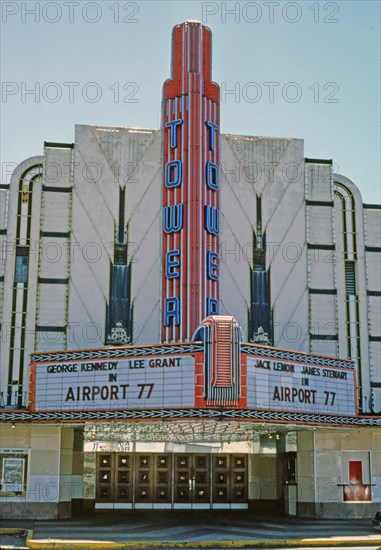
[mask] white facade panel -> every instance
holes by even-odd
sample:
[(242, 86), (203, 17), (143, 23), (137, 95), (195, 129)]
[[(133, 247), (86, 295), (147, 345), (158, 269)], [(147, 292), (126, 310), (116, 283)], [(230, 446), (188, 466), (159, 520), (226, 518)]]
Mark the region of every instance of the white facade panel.
[(311, 334), (335, 335), (337, 333), (336, 318), (336, 299), (334, 295), (318, 294), (311, 294), (310, 297), (311, 319), (311, 326), (310, 330)]
[(371, 291), (381, 291), (381, 253), (377, 252), (366, 252), (367, 277), (368, 279), (368, 289)]
[[(269, 253), (269, 259), (271, 267), (271, 298), (275, 311), (274, 344), (281, 347), (308, 351), (308, 300), (306, 275), (307, 271), (306, 236), (304, 190), (304, 171), (303, 144), (302, 140), (289, 140), (286, 153), (275, 170), (273, 183), (264, 189), (263, 198), (263, 216), (266, 229), (266, 246)], [(293, 308), (286, 306), (289, 301), (290, 296), (293, 296)], [(265, 203), (269, 205), (266, 209)]]
[(370, 362), (369, 366), (372, 388), (373, 410), (377, 412), (381, 410), (381, 341), (369, 341), (369, 352)]
[(369, 296), (369, 316), (370, 334), (373, 336), (381, 336), (381, 301), (380, 296)]
[[(160, 300), (159, 302), (160, 291), (161, 257), (157, 252), (157, 227), (154, 227), (149, 233), (140, 246), (136, 254), (132, 259), (132, 294), (134, 309), (133, 331), (134, 343), (139, 344), (147, 344), (155, 341), (159, 341), (160, 329)], [(150, 258), (150, 262), (145, 262), (142, 260)]]
[(70, 229), (69, 224), (70, 198), (70, 193), (54, 192), (45, 192), (43, 195), (43, 204), (42, 209), (43, 219), (41, 225), (41, 230), (49, 232), (68, 232)]
[(67, 346), (72, 348), (73, 342), (69, 326), (68, 332), (69, 336), (66, 340), (66, 333), (62, 332), (47, 330), (45, 327), (35, 333), (35, 352), (63, 350)]
[[(294, 263), (289, 275), (277, 294), (272, 290), (275, 307), (274, 336), (274, 345), (288, 349), (297, 349), (301, 351), (308, 351), (309, 332), (308, 325), (308, 292), (306, 287), (301, 284), (297, 285), (297, 281), (305, 281), (306, 268), (304, 263), (305, 253), (300, 260)], [(290, 296), (293, 296), (293, 308), (289, 309), (286, 305), (290, 301)], [(278, 280), (279, 285), (282, 282)]]
[(43, 278), (64, 278), (68, 276), (68, 264), (69, 252), (68, 239), (56, 237), (42, 237), (40, 241), (39, 268), (39, 276)]
[[(72, 202), (71, 264), (69, 302), (69, 322), (72, 347), (90, 347), (103, 346), (105, 342), (105, 313), (109, 290), (110, 264), (113, 258), (113, 246), (119, 206), (119, 185), (109, 161), (106, 157), (96, 136), (96, 127), (78, 125), (76, 129), (75, 164), (75, 172)], [(120, 133), (115, 129), (117, 136)]]
[(63, 147), (49, 147), (45, 147), (45, 157), (43, 178), (45, 187), (62, 187), (67, 188), (71, 187), (72, 157), (72, 149)]
[(332, 165), (325, 163), (314, 163), (306, 162), (306, 179), (307, 183), (306, 188), (306, 199), (313, 201), (318, 201), (331, 202), (333, 197), (332, 192)]
[(38, 324), (42, 326), (63, 326), (65, 323), (66, 297), (67, 287), (63, 284), (39, 284), (39, 300), (38, 304), (39, 308), (38, 313)]
[[(234, 315), (246, 334), (247, 318), (247, 309), (250, 303), (250, 270), (253, 266), (253, 237), (261, 232), (266, 244), (266, 270), (271, 267), (271, 304), (275, 311), (275, 344), (293, 349), (307, 349), (308, 334), (302, 328), (307, 326), (307, 304), (306, 284), (302, 282), (306, 275), (303, 140), (258, 138), (254, 137), (222, 136), (221, 145), (221, 195), (222, 229), (220, 238), (221, 264), (221, 313)], [(289, 295), (294, 295), (294, 307), (292, 311), (282, 306), (289, 301)], [(257, 219), (257, 200), (260, 196), (262, 220)]]
[[(89, 285), (83, 287), (72, 277), (69, 290), (69, 317), (68, 322), (70, 329), (70, 336), (67, 337), (71, 342), (71, 348), (100, 347), (104, 345), (105, 339), (105, 329), (104, 322), (105, 318), (106, 296), (102, 292), (98, 285), (91, 286)], [(82, 262), (83, 271), (88, 272), (83, 261), (78, 260), (76, 268)], [(91, 273), (87, 275), (89, 282), (95, 280)]]
[(381, 208), (374, 209), (364, 208), (365, 237), (365, 243), (367, 246), (371, 246), (375, 247), (380, 246), (381, 238)]
[(307, 206), (308, 212), (307, 211), (308, 223), (308, 242), (311, 244), (332, 244), (334, 240), (333, 229), (332, 209), (327, 207), (319, 206)]
[(0, 277), (4, 275), (5, 269), (5, 264), (8, 250), (7, 249), (7, 244), (6, 235), (0, 234), (0, 260), (1, 258), (0, 265)]
[(308, 252), (308, 267), (309, 273), (308, 282), (308, 286), (313, 289), (326, 289), (330, 290), (335, 288), (335, 260), (334, 251), (330, 250), (314, 249), (310, 249)]
[[(221, 136), (221, 156), (223, 160), (221, 164), (221, 212), (220, 259), (220, 273), (221, 313), (231, 312), (242, 326), (244, 334), (246, 334), (247, 314), (247, 308), (249, 297), (249, 269), (252, 264), (252, 248), (253, 232), (256, 228), (256, 195), (253, 185), (247, 182), (254, 176), (253, 170), (257, 167), (260, 171), (261, 156), (265, 154), (264, 150), (260, 156), (256, 158), (257, 144), (255, 139), (247, 139), (240, 142), (232, 136)], [(232, 215), (227, 218), (224, 214), (228, 207)]]
[(7, 222), (8, 202), (8, 198), (9, 190), (7, 189), (0, 189), (0, 229), (2, 229), (6, 228)]
[(152, 140), (160, 140), (161, 130), (117, 128), (96, 126), (89, 127), (76, 126), (77, 131), (80, 132), (84, 129), (90, 129), (102, 153), (113, 173), (113, 180), (117, 185), (138, 186), (145, 174), (142, 164), (144, 162), (147, 152), (152, 145)]
[(311, 340), (311, 352), (320, 355), (324, 355), (330, 357), (338, 357), (338, 345), (336, 341), (330, 340)]
[(160, 339), (160, 298), (161, 256), (161, 234), (162, 230), (160, 205), (161, 201), (162, 171), (159, 161), (161, 146), (160, 134), (154, 131), (151, 136), (136, 134), (133, 139), (138, 141), (136, 146), (132, 147), (132, 137), (127, 136), (131, 144), (130, 158), (123, 160), (125, 166), (135, 170), (126, 181), (126, 195), (125, 214), (128, 225), (128, 246), (129, 256), (128, 260), (131, 264), (131, 296), (134, 306), (134, 319), (133, 336), (136, 343), (151, 343)]
[(370, 358), (370, 362), (371, 376), (372, 381), (380, 383), (381, 381), (381, 341), (369, 341)]

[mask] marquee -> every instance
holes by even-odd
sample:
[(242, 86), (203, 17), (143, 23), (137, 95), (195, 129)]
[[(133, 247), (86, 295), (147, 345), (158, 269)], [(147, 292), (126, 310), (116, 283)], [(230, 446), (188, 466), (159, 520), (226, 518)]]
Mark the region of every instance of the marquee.
[[(168, 345), (119, 347), (33, 354), (32, 359), (30, 385), (30, 412), (59, 411), (65, 412), (118, 411), (162, 411), (166, 418), (172, 418), (173, 411), (182, 411), (182, 416), (187, 415), (186, 410), (193, 411), (190, 416), (209, 410), (239, 410), (250, 419), (251, 411), (276, 412), (278, 418), (292, 414), (316, 415), (345, 416), (356, 416), (356, 365), (351, 361), (239, 342), (240, 330), (234, 318), (215, 316), (208, 318), (203, 322), (199, 336), (202, 341)], [(231, 322), (231, 337), (226, 341), (226, 333), (220, 342), (218, 325)]]

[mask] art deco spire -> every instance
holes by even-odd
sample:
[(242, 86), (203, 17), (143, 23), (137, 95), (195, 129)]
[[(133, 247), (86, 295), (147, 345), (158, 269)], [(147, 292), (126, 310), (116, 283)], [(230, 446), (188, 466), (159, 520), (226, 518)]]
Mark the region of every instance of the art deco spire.
[(219, 149), (220, 145), (219, 86), (211, 81), (211, 31), (199, 22), (188, 21), (174, 27), (172, 34), (172, 76), (164, 83), (162, 111), (163, 153), (163, 199), (162, 274), (162, 342), (189, 341), (203, 318), (219, 312), (219, 242), (220, 222), (219, 199)]

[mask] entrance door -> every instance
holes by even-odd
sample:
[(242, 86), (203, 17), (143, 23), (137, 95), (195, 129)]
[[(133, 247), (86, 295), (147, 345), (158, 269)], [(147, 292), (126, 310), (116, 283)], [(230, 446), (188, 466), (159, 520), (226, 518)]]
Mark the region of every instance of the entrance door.
[(144, 503), (151, 508), (153, 502), (157, 508), (170, 508), (172, 499), (171, 484), (172, 458), (170, 454), (160, 454), (136, 453), (136, 478), (135, 499), (136, 507), (141, 508), (145, 508)]
[(114, 503), (118, 503), (119, 508), (132, 508), (133, 490), (133, 455), (126, 453), (99, 453), (97, 457), (97, 485), (96, 498), (97, 502), (102, 503), (102, 508), (114, 508)]
[(247, 508), (247, 459), (247, 455), (216, 454), (130, 453), (102, 452), (97, 455), (96, 508), (175, 508), (196, 509), (219, 508)]
[(213, 508), (226, 508), (228, 504), (232, 507), (240, 508), (239, 504), (247, 502), (247, 457), (244, 455), (213, 455), (213, 489), (212, 494)]
[(174, 508), (210, 508), (210, 454), (174, 454), (175, 463), (174, 480)]

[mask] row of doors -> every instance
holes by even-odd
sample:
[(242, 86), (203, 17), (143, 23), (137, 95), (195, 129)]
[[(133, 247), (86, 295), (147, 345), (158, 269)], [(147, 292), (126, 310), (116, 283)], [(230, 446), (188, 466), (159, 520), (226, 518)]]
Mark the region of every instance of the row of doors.
[(247, 508), (247, 455), (211, 454), (128, 453), (99, 453), (97, 458), (96, 508), (142, 508), (146, 507), (173, 508)]

